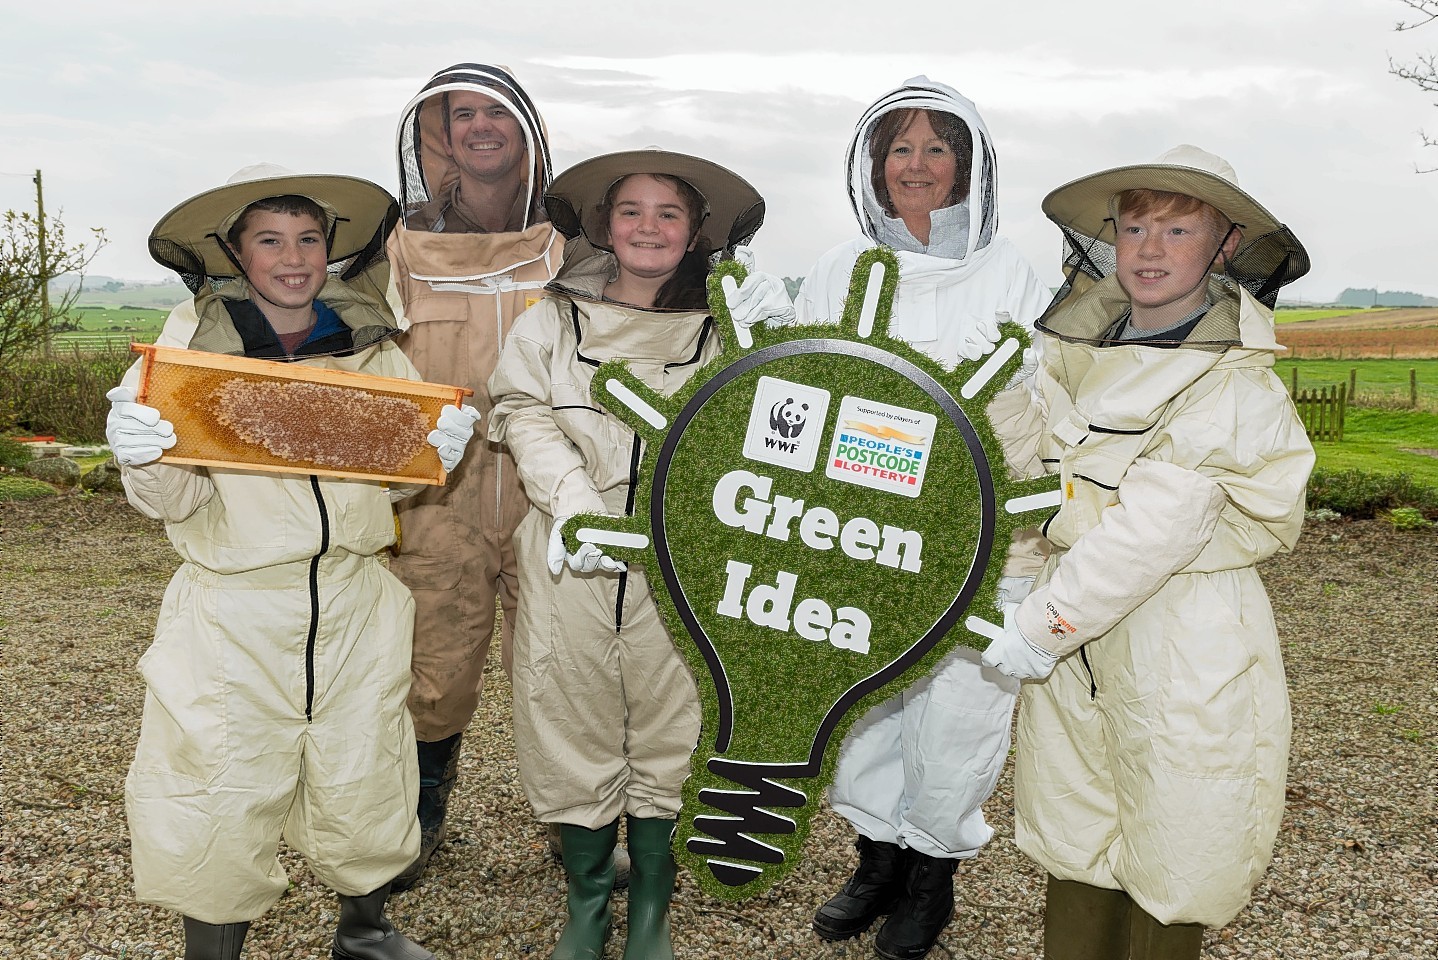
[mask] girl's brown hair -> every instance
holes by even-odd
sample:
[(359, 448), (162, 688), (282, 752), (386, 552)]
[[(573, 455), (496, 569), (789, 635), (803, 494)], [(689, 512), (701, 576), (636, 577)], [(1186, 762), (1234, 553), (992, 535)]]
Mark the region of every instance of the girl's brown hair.
[[(684, 254), (674, 273), (661, 287), (656, 296), (654, 309), (703, 309), (707, 307), (707, 279), (713, 250), (704, 238), (696, 240), (707, 212), (707, 202), (701, 193), (685, 180), (669, 174), (652, 173), (644, 174), (669, 185), (675, 189), (685, 207), (690, 219), (690, 240), (695, 245)], [(602, 222), (608, 224), (614, 199), (623, 183), (636, 174), (629, 174), (612, 184), (597, 209)]]

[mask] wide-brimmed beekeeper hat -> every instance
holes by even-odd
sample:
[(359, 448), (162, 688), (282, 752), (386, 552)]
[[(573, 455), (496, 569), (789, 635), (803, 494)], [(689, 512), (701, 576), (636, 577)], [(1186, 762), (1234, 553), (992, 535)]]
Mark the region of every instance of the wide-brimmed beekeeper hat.
[(637, 174), (662, 174), (682, 179), (696, 189), (705, 200), (705, 215), (697, 234), (717, 251), (748, 242), (763, 223), (766, 203), (754, 187), (741, 177), (721, 165), (697, 157), (655, 148), (645, 148), (602, 155), (579, 163), (556, 178), (545, 196), (545, 206), (552, 225), (569, 239), (581, 234), (595, 247), (611, 250), (608, 223), (599, 207), (612, 185), (627, 176)]
[(224, 185), (201, 193), (177, 205), (160, 219), (149, 235), (149, 251), (158, 263), (181, 273), (220, 278), (238, 276), (241, 270), (224, 246), (223, 239), (244, 210), (252, 203), (272, 197), (295, 195), (314, 200), (325, 213), (329, 263), (335, 263), (354, 257), (382, 240), (397, 219), (398, 205), (386, 189), (361, 178), (331, 174), (298, 174), (272, 163), (258, 163), (241, 168)]
[(1111, 261), (1116, 229), (1118, 197), (1125, 191), (1139, 188), (1188, 195), (1211, 205), (1238, 227), (1242, 235), (1235, 253), (1224, 260), (1224, 271), (1271, 307), (1279, 289), (1305, 275), (1311, 267), (1307, 252), (1292, 231), (1240, 186), (1234, 169), (1224, 158), (1185, 143), (1162, 153), (1154, 162), (1109, 169), (1071, 181), (1048, 193), (1041, 206), (1045, 214), (1062, 229), (1077, 254), (1096, 263), (1082, 266), (1092, 277), (1112, 271), (1092, 242), (1108, 247), (1107, 259)]
[(1043, 210), (1051, 218), (1087, 236), (1096, 237), (1104, 229), (1105, 221), (1116, 217), (1114, 205), (1119, 194), (1130, 189), (1150, 189), (1191, 196), (1213, 206), (1246, 232), (1267, 233), (1281, 227), (1279, 220), (1238, 185), (1236, 172), (1226, 160), (1192, 145), (1183, 144), (1166, 151), (1152, 163), (1117, 167), (1074, 180), (1050, 192), (1043, 202)]

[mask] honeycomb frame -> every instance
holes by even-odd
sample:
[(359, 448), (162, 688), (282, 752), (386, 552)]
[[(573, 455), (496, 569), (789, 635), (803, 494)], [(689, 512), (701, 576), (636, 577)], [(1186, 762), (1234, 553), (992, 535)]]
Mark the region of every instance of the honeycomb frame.
[[(425, 439), (446, 404), (459, 405), (474, 392), (468, 388), (296, 364), (144, 344), (131, 344), (132, 351), (140, 355), (138, 402), (156, 407), (174, 424), (177, 443), (160, 457), (162, 462), (284, 473), (298, 473), (387, 482), (444, 485), (447, 477), (436, 451)], [(393, 409), (397, 402), (419, 408), (413, 430), (396, 424), (393, 442), (414, 447), (416, 451), (394, 470), (376, 470), (373, 459), (344, 463), (343, 449), (321, 460), (277, 454), (263, 442), (246, 438), (221, 419), (219, 390), (232, 383), (269, 386), (282, 402), (275, 410), (282, 432), (305, 414), (304, 403), (293, 403), (297, 384), (342, 389), (347, 393), (321, 392), (356, 404), (350, 423), (369, 423), (368, 435), (385, 419), (374, 416), (377, 410)], [(323, 434), (312, 430), (304, 439), (316, 444)]]

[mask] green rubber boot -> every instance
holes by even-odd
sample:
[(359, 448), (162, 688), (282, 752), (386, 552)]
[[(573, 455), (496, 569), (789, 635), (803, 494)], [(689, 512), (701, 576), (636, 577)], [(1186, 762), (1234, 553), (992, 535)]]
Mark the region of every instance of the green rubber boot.
[(615, 870), (613, 853), (618, 837), (618, 819), (595, 830), (571, 824), (561, 824), (564, 866), (568, 879), (567, 904), (568, 918), (550, 960), (598, 960), (603, 954), (611, 923), (610, 897), (613, 887)]
[(238, 960), (247, 931), (250, 925), (249, 921), (223, 924), (211, 924), (186, 916), (182, 918), (185, 939), (184, 960)]
[(631, 861), (627, 936), (623, 960), (674, 960), (668, 914), (676, 881), (676, 865), (671, 852), (671, 843), (676, 823), (674, 819), (629, 817), (627, 821), (629, 850)]

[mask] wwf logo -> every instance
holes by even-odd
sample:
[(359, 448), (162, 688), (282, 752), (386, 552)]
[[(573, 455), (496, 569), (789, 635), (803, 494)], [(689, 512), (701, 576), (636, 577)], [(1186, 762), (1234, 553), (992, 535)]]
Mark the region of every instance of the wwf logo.
[(771, 428), (781, 437), (787, 440), (793, 440), (803, 432), (807, 422), (808, 403), (798, 403), (791, 397), (774, 404), (771, 410), (769, 421)]

